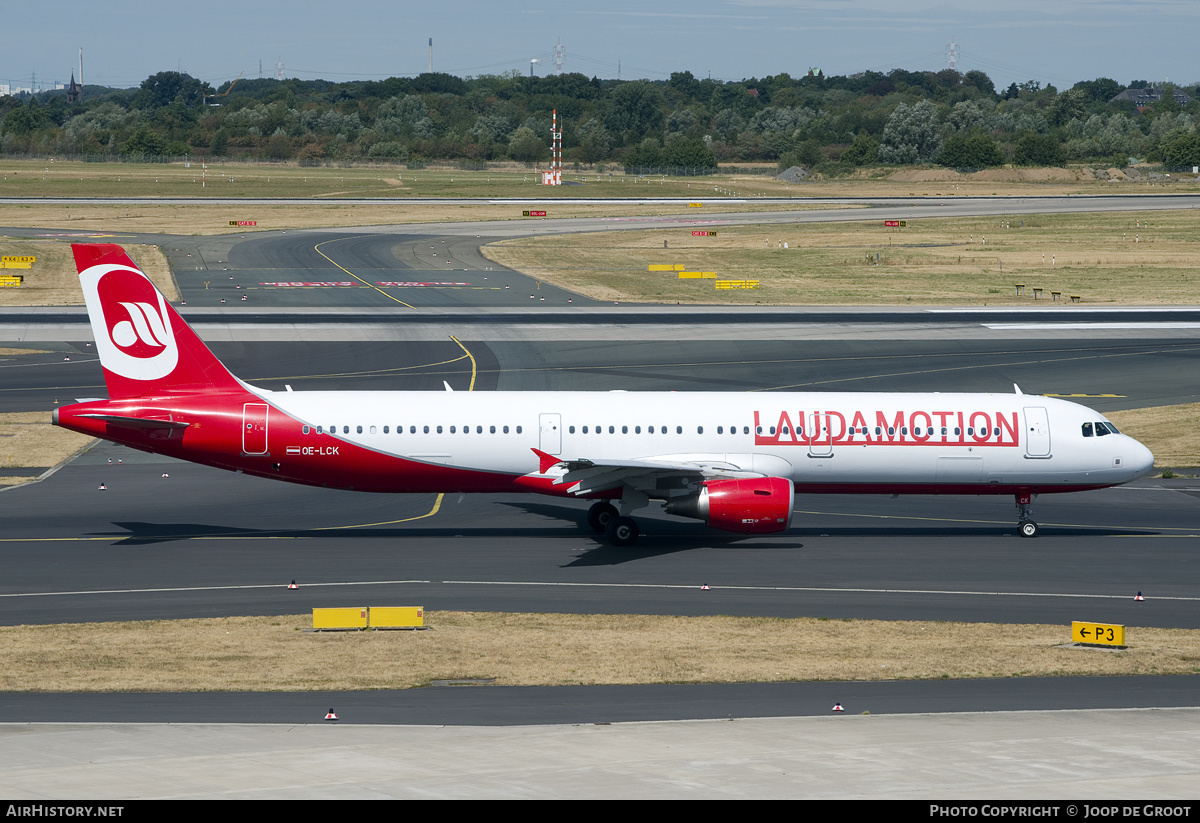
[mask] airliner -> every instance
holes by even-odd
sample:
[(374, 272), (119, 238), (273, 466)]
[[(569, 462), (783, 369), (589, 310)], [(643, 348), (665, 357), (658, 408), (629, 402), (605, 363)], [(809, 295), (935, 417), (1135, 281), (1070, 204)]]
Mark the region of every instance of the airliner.
[(138, 449), (246, 474), (320, 487), (383, 493), (533, 493), (591, 500), (587, 523), (616, 547), (633, 545), (640, 531), (631, 513), (657, 502), (671, 515), (697, 519), (718, 530), (752, 535), (778, 533), (790, 528), (796, 493), (1011, 495), (1016, 503), (1019, 535), (1033, 538), (1040, 531), (1030, 508), (1037, 495), (1098, 489), (1130, 482), (1152, 469), (1153, 455), (1094, 410), (1072, 402), (1022, 393), (973, 393), (453, 392), (378, 392), (272, 391), (246, 384), (228, 371), (119, 246), (110, 244), (72, 245), (109, 397), (61, 406), (52, 413), (56, 425)]

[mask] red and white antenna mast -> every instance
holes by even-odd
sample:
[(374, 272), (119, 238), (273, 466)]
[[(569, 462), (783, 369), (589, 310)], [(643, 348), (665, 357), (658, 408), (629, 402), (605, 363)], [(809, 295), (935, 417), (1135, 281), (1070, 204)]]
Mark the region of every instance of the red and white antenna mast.
[(556, 108), (553, 112), (552, 129), (552, 144), (551, 149), (552, 153), (550, 171), (543, 172), (543, 185), (561, 185), (561, 171), (562, 155), (561, 140), (562, 134), (557, 124), (557, 113)]

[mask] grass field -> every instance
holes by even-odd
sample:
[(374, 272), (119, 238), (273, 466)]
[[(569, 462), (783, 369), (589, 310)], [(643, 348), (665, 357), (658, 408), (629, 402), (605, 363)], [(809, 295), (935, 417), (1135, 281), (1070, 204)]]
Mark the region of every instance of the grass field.
[[(0, 274), (19, 274), (25, 278), (21, 286), (0, 288), (0, 306), (67, 305), (83, 303), (83, 294), (69, 242), (63, 239), (19, 239), (0, 236), (0, 256), (34, 256), (35, 260), (30, 269), (0, 269)], [(122, 244), (118, 238), (99, 237), (95, 242), (114, 242), (122, 245), (169, 301), (179, 300), (179, 296), (165, 256), (158, 247), (138, 244)]]
[(427, 631), (310, 633), (311, 615), (0, 627), (0, 691), (283, 691), (417, 688), (441, 679), (494, 679), (498, 685), (552, 685), (801, 681), (860, 681), (1200, 673), (1200, 631), (1129, 628), (1125, 651), (1070, 648), (1070, 626), (714, 617), (426, 612)]
[[(1033, 305), (1035, 288), (1041, 289), (1040, 300), (1049, 303), (1055, 290), (1066, 303), (1073, 294), (1086, 304), (1200, 304), (1200, 236), (1194, 211), (1064, 215), (1024, 215), (908, 221), (906, 228), (885, 228), (882, 220), (860, 223), (722, 227), (716, 237), (692, 237), (690, 228), (548, 236), (501, 241), (484, 247), (484, 254), (498, 263), (597, 299), (654, 302), (763, 304)], [(713, 279), (680, 279), (672, 272), (648, 272), (649, 264), (678, 264), (690, 271), (714, 271), (718, 279), (760, 281), (756, 290), (715, 291)], [(1021, 296), (1016, 295), (1016, 283), (1026, 284)]]
[[(1095, 193), (1113, 191), (1163, 191), (1163, 184), (1098, 181), (1077, 169), (997, 169), (965, 175), (943, 168), (870, 169), (849, 177), (794, 184), (774, 179), (774, 175), (727, 172), (702, 177), (627, 176), (619, 166), (611, 164), (605, 169), (564, 170), (562, 187), (541, 186), (538, 170), (510, 163), (482, 172), (439, 167), (411, 169), (402, 164), (303, 168), (293, 163), (209, 163), (205, 169), (199, 161), (163, 163), (116, 163), (8, 159), (0, 161), (0, 197), (353, 197), (357, 198), (432, 197), (540, 198), (550, 202), (563, 198), (716, 197), (760, 197), (939, 196)], [(1172, 191), (1195, 191), (1200, 184), (1189, 176), (1169, 184)]]

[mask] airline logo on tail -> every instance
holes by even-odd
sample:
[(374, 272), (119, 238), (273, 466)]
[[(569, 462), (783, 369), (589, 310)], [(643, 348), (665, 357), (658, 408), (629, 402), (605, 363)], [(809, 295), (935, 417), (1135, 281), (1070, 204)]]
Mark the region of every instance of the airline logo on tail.
[(98, 264), (81, 272), (80, 277), (98, 351), (105, 369), (131, 380), (156, 380), (170, 375), (178, 364), (179, 353), (165, 299), (142, 273), (135, 268), (117, 264)]

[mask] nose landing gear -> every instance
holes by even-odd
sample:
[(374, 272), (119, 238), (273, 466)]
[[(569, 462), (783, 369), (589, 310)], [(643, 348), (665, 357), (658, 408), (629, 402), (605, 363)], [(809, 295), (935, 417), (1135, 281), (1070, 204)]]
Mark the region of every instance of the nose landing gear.
[(1020, 536), (1024, 538), (1032, 538), (1038, 536), (1039, 526), (1033, 519), (1033, 512), (1031, 504), (1037, 494), (1025, 493), (1020, 493), (1015, 496), (1018, 513), (1018, 527)]

